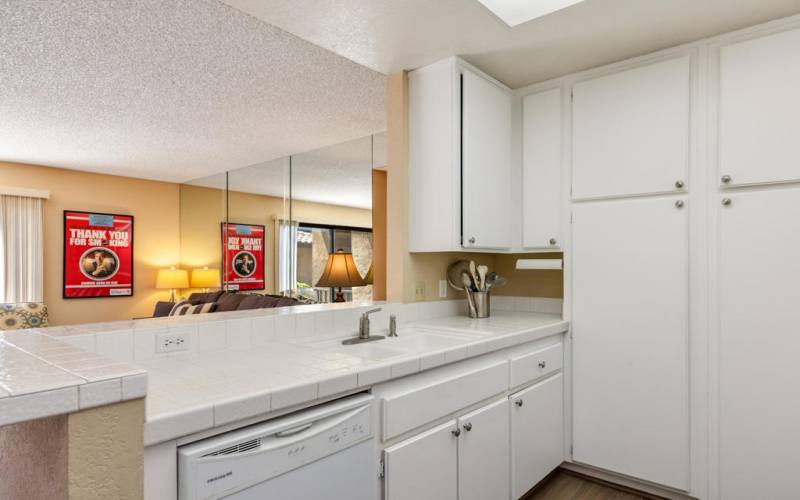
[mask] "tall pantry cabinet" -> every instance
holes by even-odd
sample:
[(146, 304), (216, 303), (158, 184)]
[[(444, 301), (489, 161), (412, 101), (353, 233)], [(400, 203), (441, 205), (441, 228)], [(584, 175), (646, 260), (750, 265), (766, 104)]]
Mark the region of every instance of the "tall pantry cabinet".
[(717, 49), (719, 94), (712, 107), (718, 123), (718, 152), (716, 176), (719, 185), (710, 200), (717, 220), (716, 269), (717, 310), (714, 314), (719, 364), (719, 498), (730, 500), (761, 498), (796, 498), (800, 489), (797, 473), (800, 468), (800, 377), (798, 371), (800, 356), (800, 190), (800, 94), (800, 28), (720, 45)]

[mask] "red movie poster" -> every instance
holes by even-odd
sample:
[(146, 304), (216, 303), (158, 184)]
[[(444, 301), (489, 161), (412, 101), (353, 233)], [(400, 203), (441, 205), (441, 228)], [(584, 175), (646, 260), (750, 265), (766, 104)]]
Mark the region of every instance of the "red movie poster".
[(265, 246), (265, 226), (228, 223), (222, 223), (223, 243), (223, 254), (225, 261), (225, 280), (228, 290), (261, 290), (265, 288), (264, 250)]
[(133, 296), (133, 216), (72, 211), (64, 211), (64, 273), (63, 298), (83, 298), (129, 296)]

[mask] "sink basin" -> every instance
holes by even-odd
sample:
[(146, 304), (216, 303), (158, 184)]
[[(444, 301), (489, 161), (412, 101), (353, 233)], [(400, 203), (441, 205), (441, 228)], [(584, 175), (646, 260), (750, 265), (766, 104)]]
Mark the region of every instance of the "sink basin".
[(390, 337), (381, 342), (389, 346), (407, 349), (413, 352), (431, 350), (446, 349), (464, 343), (470, 337), (437, 334), (431, 333), (418, 333), (400, 332), (399, 337)]
[(417, 329), (401, 329), (398, 337), (389, 337), (379, 340), (357, 344), (343, 345), (340, 340), (331, 340), (312, 344), (313, 347), (329, 351), (342, 352), (373, 360), (382, 360), (424, 351), (433, 351), (445, 349), (456, 346), (474, 338), (469, 336), (456, 335), (448, 333), (422, 331)]

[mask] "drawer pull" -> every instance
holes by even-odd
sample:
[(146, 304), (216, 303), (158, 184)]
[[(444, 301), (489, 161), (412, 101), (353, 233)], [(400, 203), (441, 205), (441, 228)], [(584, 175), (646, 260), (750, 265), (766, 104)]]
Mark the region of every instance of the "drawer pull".
[(520, 399), (520, 400), (515, 401), (515, 405), (518, 407), (522, 407), (523, 405), (523, 400)]
[(468, 423), (464, 424), (463, 429), (468, 432), (471, 431), (473, 426), (472, 425), (469, 421)]
[(451, 432), (454, 437), (459, 437), (461, 433), (461, 429), (459, 428), (457, 428), (451, 431)]
[(546, 361), (542, 361), (538, 363), (538, 366), (542, 369), (544, 369), (546, 366)]

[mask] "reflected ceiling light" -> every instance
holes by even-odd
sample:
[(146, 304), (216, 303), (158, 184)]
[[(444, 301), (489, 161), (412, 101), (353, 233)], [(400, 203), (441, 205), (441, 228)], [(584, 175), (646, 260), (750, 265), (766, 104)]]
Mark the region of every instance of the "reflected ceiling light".
[(575, 4), (580, 3), (585, 0), (477, 0), (494, 14), (511, 27), (515, 26), (565, 8)]

